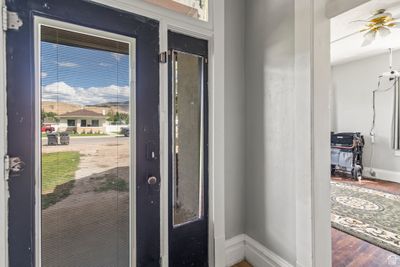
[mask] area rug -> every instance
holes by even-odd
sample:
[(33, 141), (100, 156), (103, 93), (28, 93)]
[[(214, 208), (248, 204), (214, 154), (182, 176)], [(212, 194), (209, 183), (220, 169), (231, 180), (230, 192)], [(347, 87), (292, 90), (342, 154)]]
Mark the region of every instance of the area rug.
[(400, 195), (398, 195), (348, 184), (331, 181), (331, 202), (332, 206), (331, 213), (331, 222), (333, 227), (366, 241), (400, 255)]

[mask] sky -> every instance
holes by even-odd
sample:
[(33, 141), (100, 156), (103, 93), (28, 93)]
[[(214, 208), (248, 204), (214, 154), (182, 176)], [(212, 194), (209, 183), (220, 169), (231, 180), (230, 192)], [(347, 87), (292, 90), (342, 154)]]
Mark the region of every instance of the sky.
[(129, 56), (110, 52), (55, 44), (46, 42), (41, 42), (41, 75), (42, 101), (57, 101), (83, 105), (87, 105), (98, 104), (108, 102), (121, 102), (129, 100)]

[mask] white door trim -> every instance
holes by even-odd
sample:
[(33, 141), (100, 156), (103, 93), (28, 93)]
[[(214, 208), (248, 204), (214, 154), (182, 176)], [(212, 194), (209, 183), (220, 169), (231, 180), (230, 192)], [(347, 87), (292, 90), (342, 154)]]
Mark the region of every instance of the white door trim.
[(296, 188), (296, 266), (331, 266), (331, 234), (330, 211), (330, 124), (329, 89), (331, 85), (330, 48), (330, 18), (351, 9), (368, 1), (364, 0), (347, 1), (343, 0), (295, 0), (295, 71), (296, 105), (296, 134), (298, 141), (295, 148), (296, 160), (295, 165), (297, 177)]
[(330, 20), (326, 17), (325, 8), (329, 0), (296, 0), (295, 5), (295, 75), (296, 109), (296, 134), (298, 141), (295, 148), (296, 160), (295, 164), (296, 174), (296, 266), (331, 266), (330, 206), (330, 173), (329, 168), (330, 164), (329, 117), (330, 56)]

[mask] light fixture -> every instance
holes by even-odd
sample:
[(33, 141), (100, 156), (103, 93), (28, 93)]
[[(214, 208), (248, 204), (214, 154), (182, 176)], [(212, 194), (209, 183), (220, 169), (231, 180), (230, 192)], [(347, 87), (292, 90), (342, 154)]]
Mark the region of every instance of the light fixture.
[(366, 28), (360, 30), (360, 32), (366, 32), (364, 35), (364, 40), (361, 46), (366, 46), (372, 43), (376, 38), (377, 32), (382, 37), (386, 37), (391, 33), (390, 28), (398, 28), (400, 25), (392, 15), (391, 13), (386, 11), (386, 9), (380, 9), (375, 11), (371, 17), (366, 20), (358, 20), (353, 22), (366, 22), (365, 26)]

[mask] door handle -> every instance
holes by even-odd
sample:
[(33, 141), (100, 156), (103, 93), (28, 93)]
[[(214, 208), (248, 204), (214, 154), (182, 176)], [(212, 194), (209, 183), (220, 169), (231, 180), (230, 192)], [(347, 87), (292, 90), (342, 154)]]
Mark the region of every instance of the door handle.
[(150, 176), (147, 181), (148, 184), (151, 185), (155, 185), (156, 184), (158, 179), (154, 176)]

